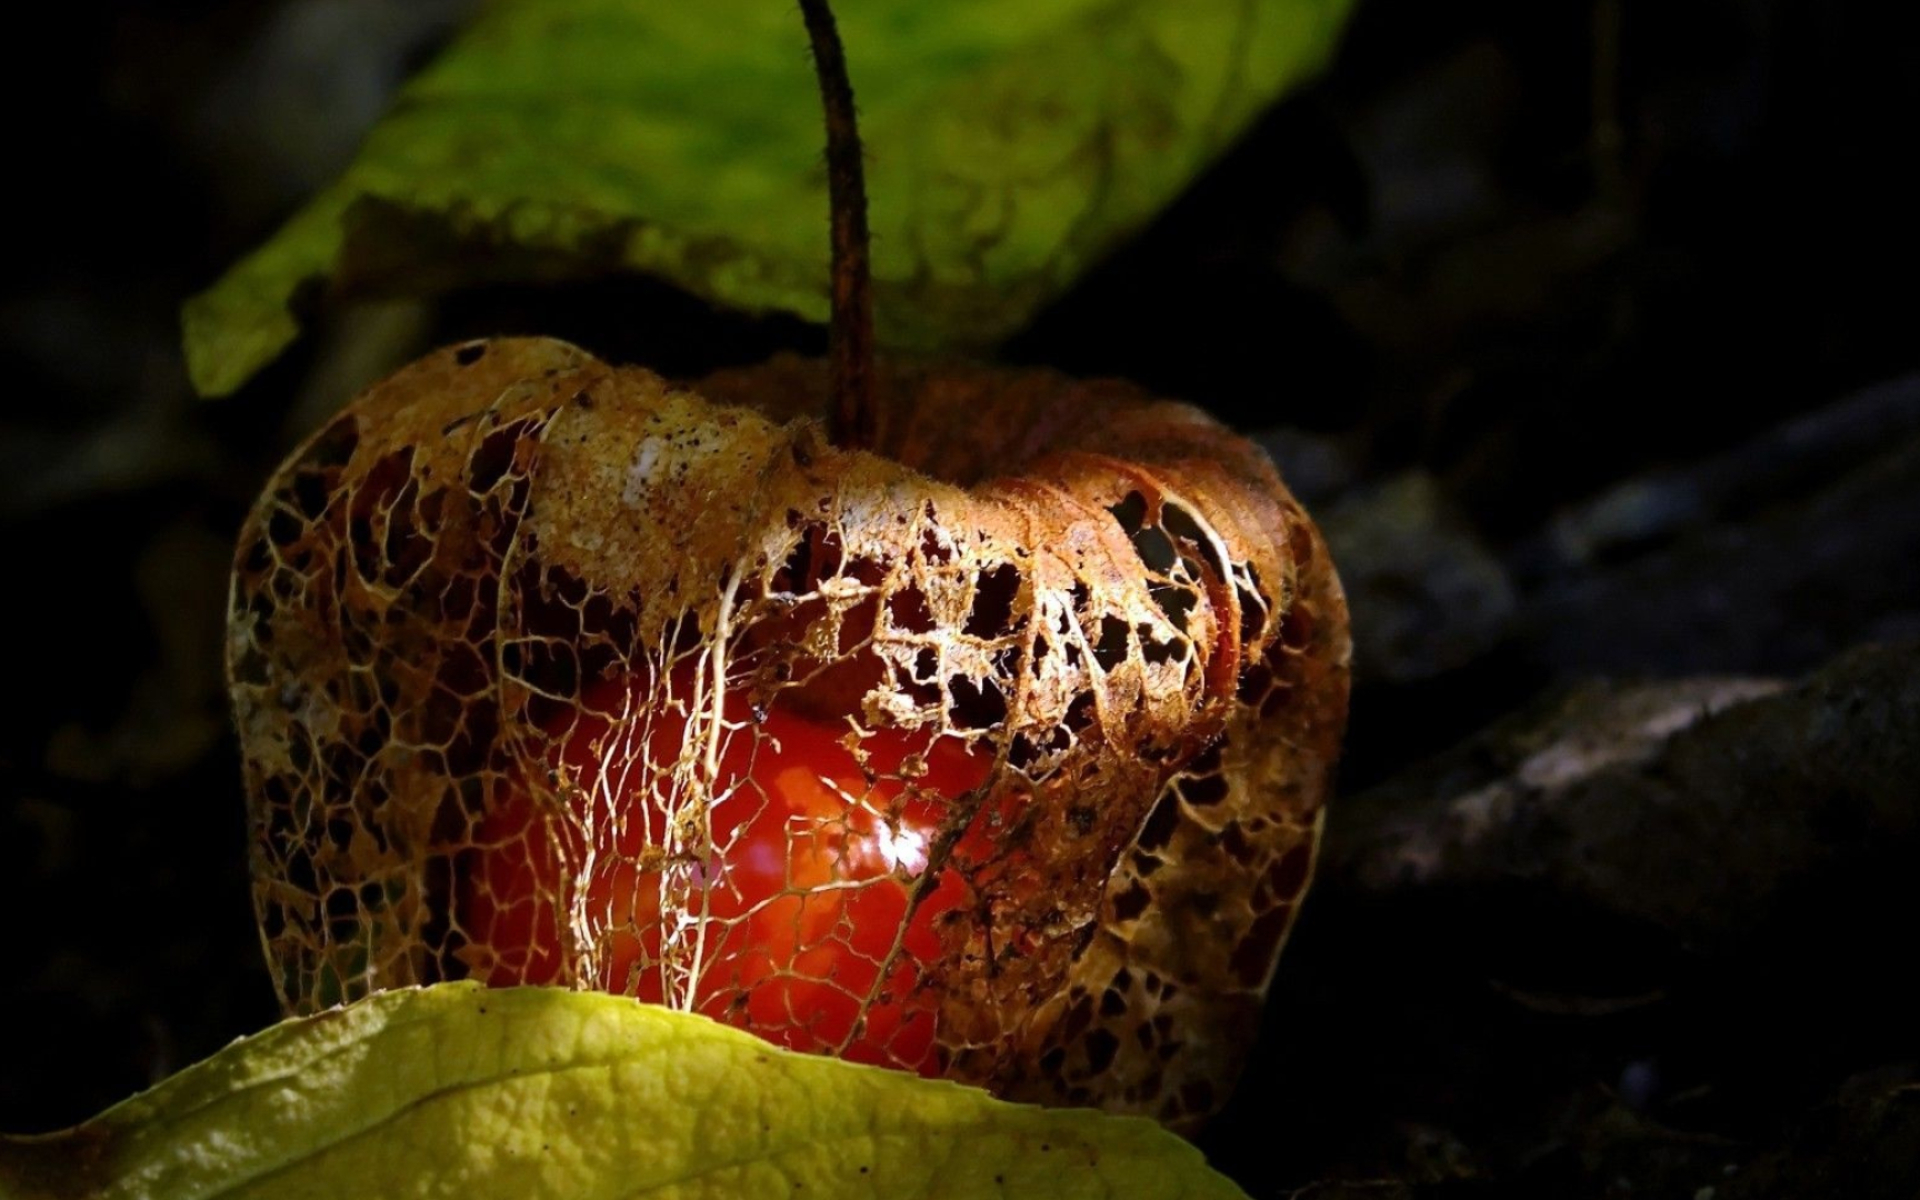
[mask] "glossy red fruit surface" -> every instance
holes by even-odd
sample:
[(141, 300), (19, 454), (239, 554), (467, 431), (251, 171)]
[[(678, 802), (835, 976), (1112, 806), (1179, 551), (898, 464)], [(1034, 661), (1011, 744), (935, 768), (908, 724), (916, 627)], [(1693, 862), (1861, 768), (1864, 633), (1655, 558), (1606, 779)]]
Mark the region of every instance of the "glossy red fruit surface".
[[(468, 883), (465, 923), (495, 957), (482, 977), (495, 984), (560, 982), (573, 930), (592, 941), (592, 986), (657, 1003), (674, 1002), (792, 1048), (935, 1074), (935, 997), (920, 978), (941, 953), (937, 924), (965, 903), (966, 889), (957, 874), (936, 875), (917, 905), (912, 905), (950, 801), (982, 783), (990, 762), (953, 741), (879, 730), (860, 739), (864, 763), (842, 741), (845, 731), (779, 708), (757, 716), (730, 701), (729, 721), (752, 724), (758, 736), (727, 738), (715, 762), (711, 831), (674, 829), (671, 765), (681, 760), (690, 721), (674, 710), (635, 717), (652, 690), (644, 680), (609, 681), (589, 690), (570, 728), (552, 733), (553, 789), (574, 811), (542, 814), (525, 789), (512, 796), (483, 826)], [(663, 955), (665, 940), (684, 935), (700, 940), (690, 954)], [(710, 844), (710, 852), (663, 850), (676, 844)]]

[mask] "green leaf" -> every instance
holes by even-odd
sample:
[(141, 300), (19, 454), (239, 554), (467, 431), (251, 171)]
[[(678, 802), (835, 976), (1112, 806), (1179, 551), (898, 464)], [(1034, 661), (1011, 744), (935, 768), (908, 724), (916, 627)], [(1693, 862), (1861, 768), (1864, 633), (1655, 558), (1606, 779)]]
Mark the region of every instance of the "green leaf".
[(245, 1039), (77, 1128), (41, 1138), (0, 1138), (0, 1196), (10, 1200), (358, 1197), (662, 1197), (1240, 1197), (1239, 1189), (1207, 1168), (1199, 1152), (1147, 1120), (1001, 1103), (976, 1089), (784, 1050), (704, 1018), (601, 994), (450, 984), (392, 991)]
[[(203, 394), (231, 393), (298, 335), (297, 313), (325, 293), (426, 293), (476, 279), (552, 278), (626, 270), (649, 271), (708, 299), (749, 310), (781, 309), (823, 321), (828, 311), (823, 120), (801, 21), (790, 0), (711, 0), (698, 4), (612, 0), (495, 0), (457, 43), (408, 87), (342, 179), (184, 310), (188, 366)], [(880, 336), (893, 345), (979, 347), (1004, 337), (1166, 204), (1275, 98), (1326, 62), (1351, 0), (973, 0), (965, 4), (863, 0), (839, 12), (867, 146)]]

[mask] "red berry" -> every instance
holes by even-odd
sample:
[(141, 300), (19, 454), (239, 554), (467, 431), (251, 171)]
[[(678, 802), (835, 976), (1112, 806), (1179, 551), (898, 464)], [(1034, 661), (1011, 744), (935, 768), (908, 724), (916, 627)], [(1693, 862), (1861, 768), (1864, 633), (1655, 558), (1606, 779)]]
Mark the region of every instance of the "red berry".
[[(673, 710), (638, 716), (653, 691), (646, 676), (589, 688), (569, 729), (551, 731), (555, 792), (572, 811), (555, 820), (522, 788), (497, 805), (481, 829), (463, 911), (469, 936), (494, 954), (491, 968), (476, 972), (493, 985), (563, 981), (565, 916), (577, 910), (597, 948), (589, 986), (658, 1003), (671, 1000), (787, 1047), (934, 1074), (936, 998), (921, 976), (942, 952), (936, 922), (964, 902), (967, 890), (957, 872), (945, 872), (907, 920), (910, 890), (924, 870), (950, 800), (982, 784), (991, 761), (954, 739), (884, 730), (864, 738), (865, 770), (841, 740), (846, 731), (776, 707), (756, 721), (739, 696), (729, 697), (727, 720), (742, 723), (720, 752), (711, 813), (713, 853), (703, 861), (669, 861), (669, 769), (680, 757), (688, 720)], [(698, 920), (701, 940), (696, 984), (668, 980), (661, 953), (668, 926)], [(692, 956), (669, 955), (685, 971)]]

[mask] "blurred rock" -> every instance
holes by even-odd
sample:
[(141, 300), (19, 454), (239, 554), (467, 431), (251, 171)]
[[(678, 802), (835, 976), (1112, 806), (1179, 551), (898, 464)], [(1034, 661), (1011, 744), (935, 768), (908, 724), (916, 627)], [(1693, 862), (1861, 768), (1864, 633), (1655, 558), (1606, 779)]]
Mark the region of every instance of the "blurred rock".
[(1535, 553), (1545, 560), (1534, 569), (1570, 572), (1618, 560), (1722, 520), (1735, 519), (1830, 483), (1893, 447), (1920, 437), (1920, 374), (1888, 381), (1784, 423), (1729, 450), (1683, 468), (1656, 472), (1618, 485), (1594, 499), (1557, 515)]
[(1782, 691), (1764, 680), (1711, 679), (1638, 686), (1594, 685), (1496, 726), (1454, 750), (1340, 806), (1330, 826), (1324, 873), (1338, 885), (1372, 892), (1521, 883), (1543, 893), (1667, 930), (1685, 945), (1723, 944), (1743, 936), (1774, 912), (1787, 888), (1844, 868), (1857, 856), (1920, 840), (1920, 642), (1850, 652), (1802, 684)]
[[(1612, 564), (1579, 564), (1552, 577), (1524, 601), (1517, 623), (1532, 652), (1557, 673), (1800, 672), (1863, 640), (1900, 638), (1920, 628), (1920, 432), (1899, 437), (1895, 413), (1864, 425), (1849, 471), (1814, 470), (1817, 453), (1795, 463), (1744, 452), (1711, 464), (1698, 475), (1629, 483), (1559, 524), (1555, 541), (1574, 560), (1614, 558)], [(1803, 467), (1821, 479), (1814, 487), (1789, 488), (1784, 477)], [(1920, 387), (1904, 382), (1895, 394), (1908, 406)], [(1650, 539), (1656, 544), (1635, 555), (1629, 549)]]
[(1514, 611), (1514, 594), (1504, 568), (1448, 503), (1431, 475), (1410, 471), (1325, 510), (1320, 519), (1351, 608), (1357, 679), (1363, 683), (1408, 683), (1430, 678), (1471, 661), (1502, 640)]
[(1329, 503), (1352, 486), (1358, 472), (1351, 453), (1338, 439), (1286, 427), (1275, 427), (1249, 435), (1269, 456), (1289, 489), (1302, 504), (1315, 511), (1324, 503)]
[(1512, 836), (1513, 821), (1522, 813), (1562, 805), (1569, 789), (1611, 769), (1642, 769), (1659, 754), (1670, 737), (1716, 711), (1781, 690), (1778, 682), (1760, 679), (1718, 678), (1642, 684), (1589, 683), (1509, 718), (1451, 752), (1348, 802), (1330, 840), (1329, 870), (1370, 890), (1445, 885), (1504, 869), (1512, 850), (1489, 844)]

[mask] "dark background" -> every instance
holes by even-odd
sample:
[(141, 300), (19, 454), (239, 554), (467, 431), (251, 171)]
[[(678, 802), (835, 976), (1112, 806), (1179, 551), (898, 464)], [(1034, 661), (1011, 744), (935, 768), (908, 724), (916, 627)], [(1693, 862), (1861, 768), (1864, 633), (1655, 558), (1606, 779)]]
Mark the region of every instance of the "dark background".
[[(1366, 0), (1328, 77), (1271, 113), (1171, 210), (1003, 350), (1009, 360), (1119, 376), (1201, 403), (1264, 440), (1327, 529), (1354, 601), (1360, 660), (1342, 797), (1420, 781), (1424, 759), (1587, 678), (1804, 677), (1853, 647), (1920, 636), (1920, 200), (1909, 181), (1920, 113), (1920, 24), (1909, 5), (1841, 0)], [(340, 168), (399, 80), (434, 51), (469, 5), (461, 0), (74, 3), (37, 9), (35, 33), (14, 38), (7, 267), (0, 281), (0, 485), (9, 699), (0, 733), (0, 1129), (21, 1133), (69, 1125), (276, 1018), (247, 900), (243, 803), (219, 674), (226, 561), (241, 516), (274, 462), (348, 394), (427, 345), (465, 335), (539, 331), (677, 376), (825, 345), (822, 332), (787, 318), (741, 319), (645, 281), (471, 291), (436, 304), (379, 302), (343, 310), (236, 398), (207, 404), (190, 397), (177, 344), (177, 308)], [(1920, 1000), (1894, 968), (1915, 958), (1914, 843), (1866, 826), (1848, 836), (1875, 851), (1798, 866), (1746, 897), (1736, 931), (1719, 940), (1622, 916), (1633, 905), (1504, 883), (1396, 892), (1329, 870), (1282, 968), (1261, 1049), (1207, 1149), (1255, 1195), (1614, 1195), (1915, 1194), (1912, 1106), (1862, 1138), (1858, 1097), (1902, 1096), (1920, 1056)], [(1920, 741), (1900, 706), (1875, 746)], [(1883, 692), (1911, 678), (1910, 655), (1875, 674)], [(1720, 846), (1700, 844), (1697, 871), (1725, 870)]]

